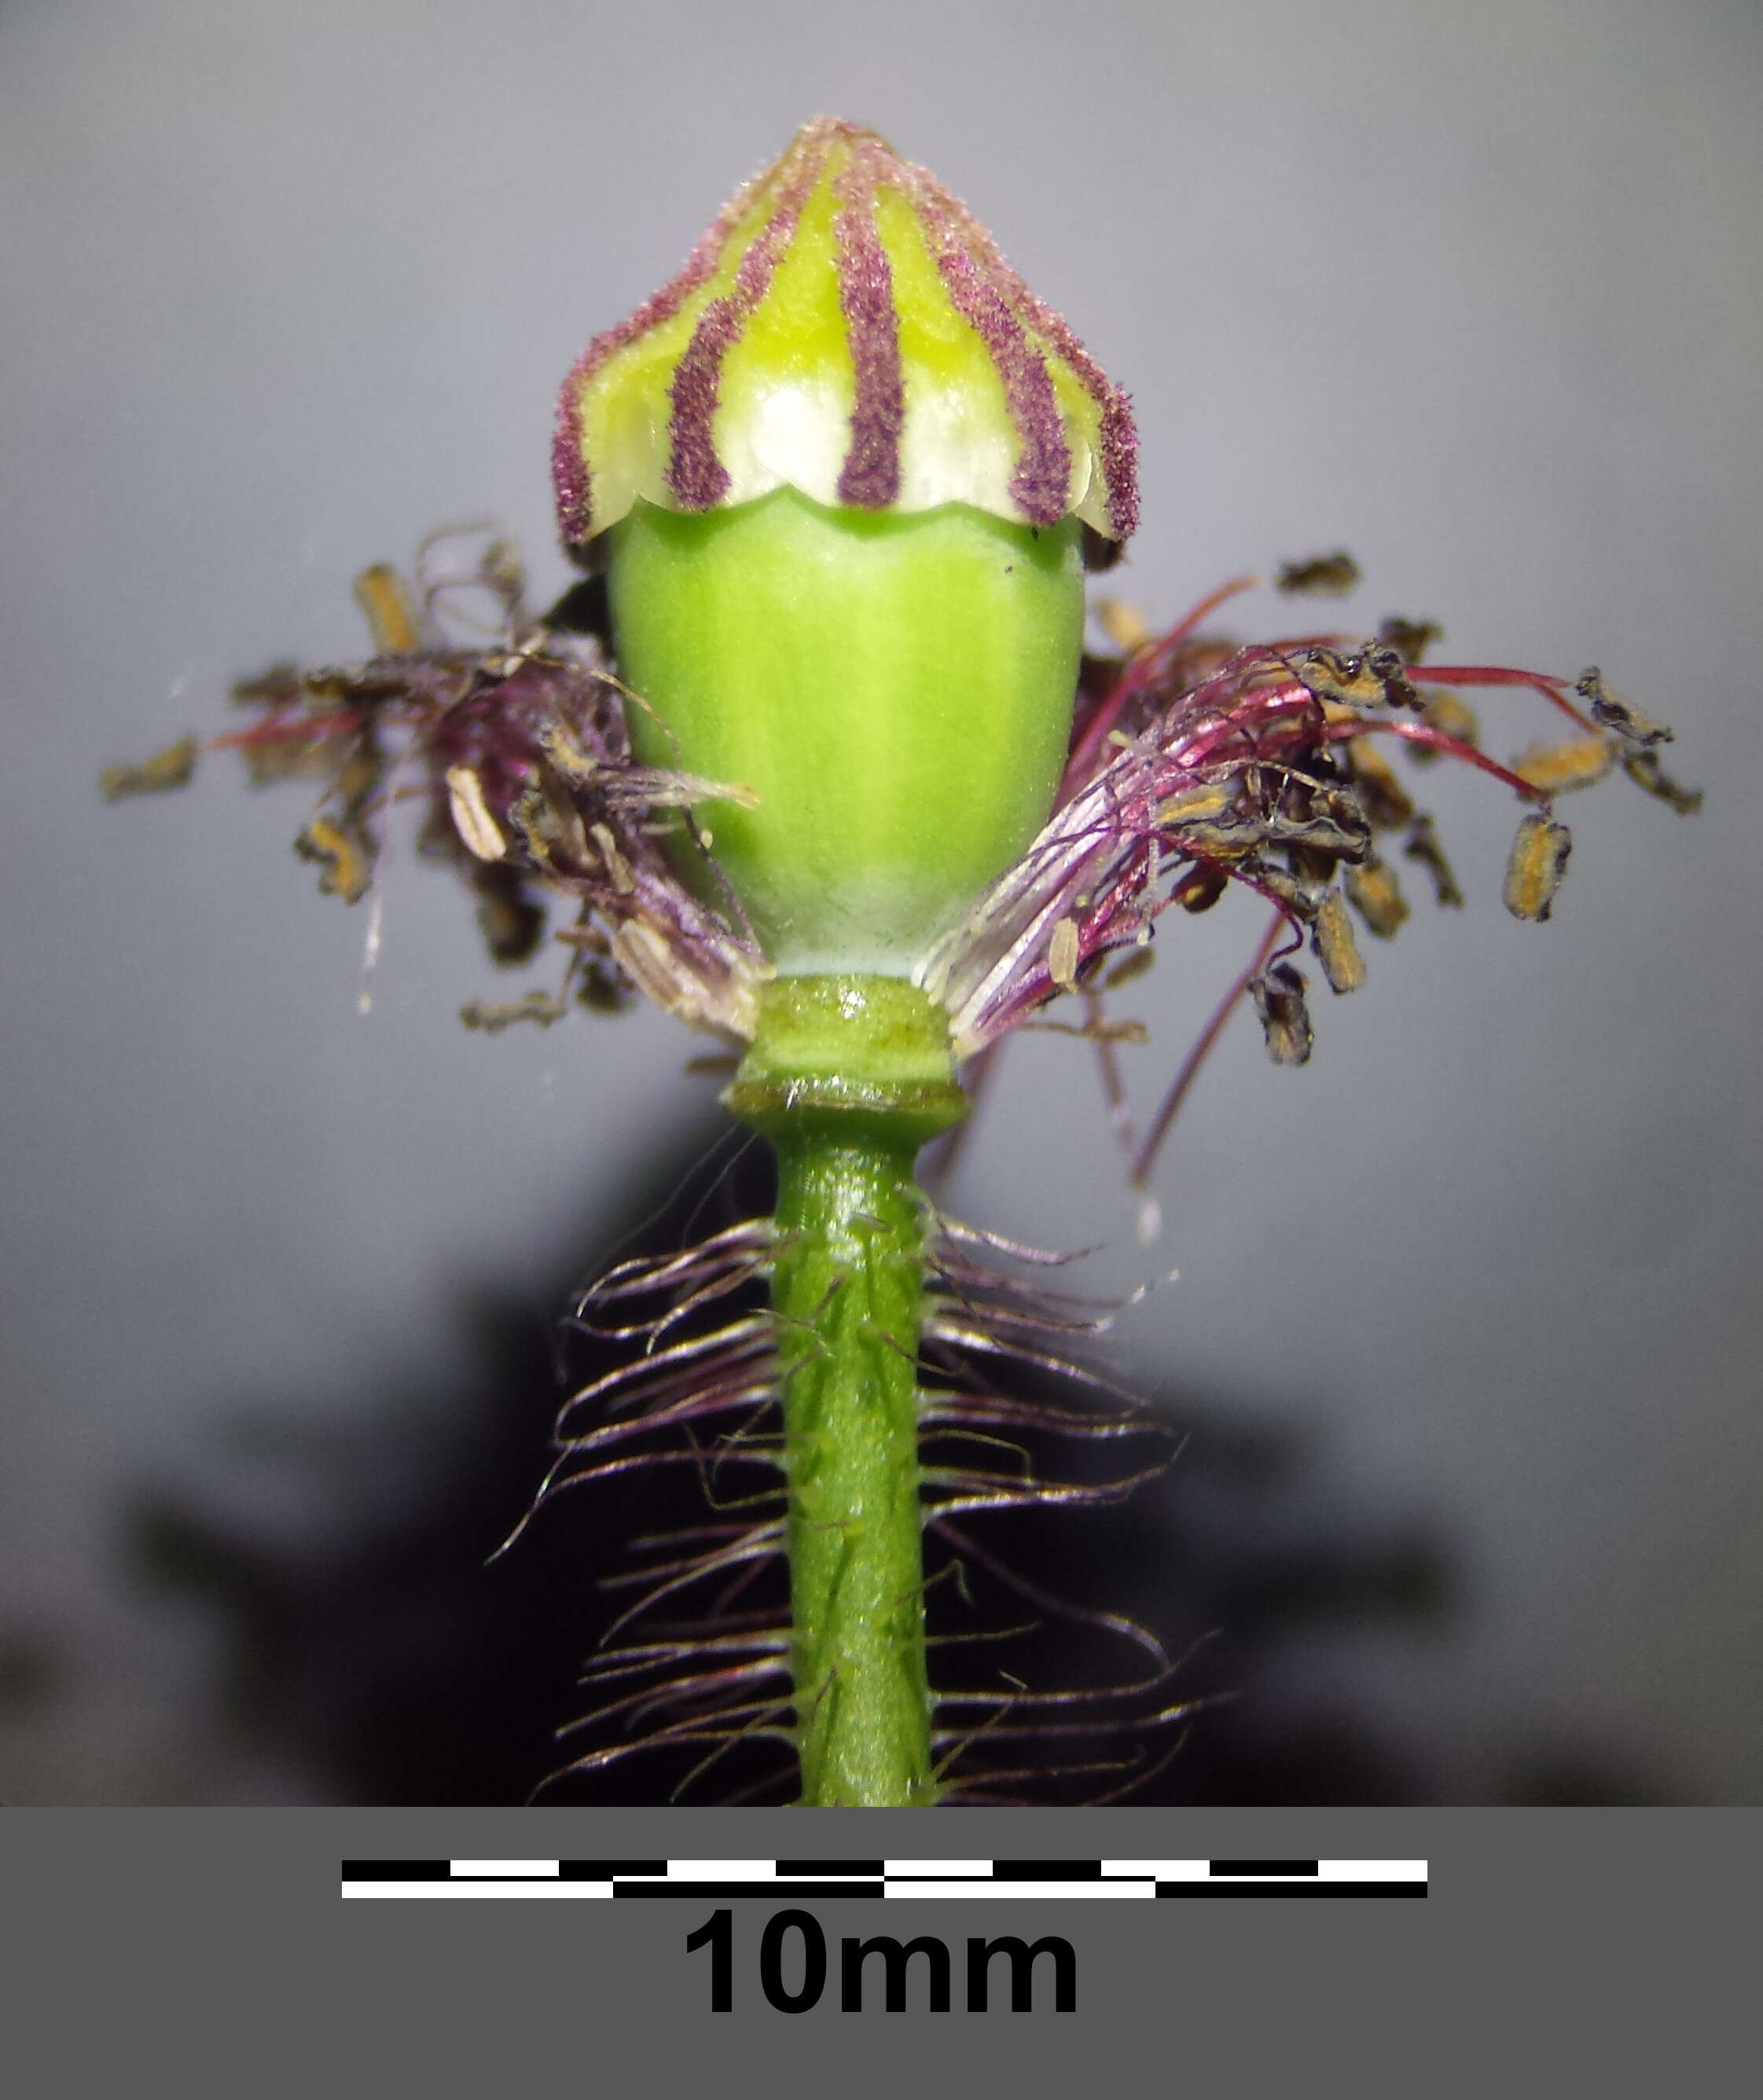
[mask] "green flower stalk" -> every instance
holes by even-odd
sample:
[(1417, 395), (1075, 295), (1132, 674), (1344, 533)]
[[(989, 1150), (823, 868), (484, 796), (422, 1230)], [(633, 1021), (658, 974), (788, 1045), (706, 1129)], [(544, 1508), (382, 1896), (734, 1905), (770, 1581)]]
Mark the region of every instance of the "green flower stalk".
[[(1155, 1424), (1106, 1404), (1015, 1400), (982, 1372), (1014, 1359), (1084, 1380), (1076, 1341), (1107, 1317), (1015, 1279), (1017, 1268), (1054, 1261), (939, 1217), (914, 1181), (920, 1149), (966, 1114), (961, 1071), (1061, 999), (1094, 1046), (1132, 1181), (1141, 1189), (1206, 1052), (1246, 1000), (1277, 1063), (1306, 1062), (1314, 1041), (1302, 946), (1336, 994), (1365, 981), (1351, 919), (1387, 940), (1409, 915), (1386, 849), (1395, 838), (1447, 907), (1464, 902), (1437, 837), (1381, 750), (1478, 768), (1526, 805), (1505, 889), (1516, 917), (1547, 918), (1571, 845), (1552, 798), (1616, 770), (1680, 810), (1696, 805), (1659, 767), (1663, 730), (1601, 680), (1425, 661), (1438, 630), (1399, 620), (1361, 642), (1329, 634), (1244, 647), (1203, 627), (1239, 580), (1160, 635), (1105, 604), (1114, 650), (1084, 654), (1085, 573), (1116, 554), (1138, 518), (1129, 404), (958, 202), (869, 130), (822, 120), (728, 205), (673, 281), (588, 348), (563, 387), (552, 457), (563, 538), (592, 580), (538, 615), (511, 549), (492, 540), (461, 576), (444, 535), (424, 545), (413, 591), (386, 568), (358, 581), (377, 653), (364, 665), (303, 673), (284, 666), (236, 690), (258, 719), (231, 737), (258, 780), (314, 775), (320, 797), (296, 845), (327, 890), (354, 902), (370, 890), (395, 779), (427, 789), (426, 849), (467, 876), (492, 956), (513, 966), (536, 953), (550, 898), (574, 902), (562, 990), (464, 1010), (488, 1030), (643, 995), (741, 1053), (725, 1103), (776, 1153), (777, 1208), (675, 1255), (618, 1266), (583, 1298), (579, 1324), (638, 1345), (630, 1361), (571, 1398), (536, 1502), (647, 1466), (715, 1462), (717, 1511), (613, 1626), (589, 1679), (603, 1693), (574, 1771), (662, 1746), (709, 1763), (731, 1748), (779, 1745), (803, 1803), (908, 1806), (996, 1798), (984, 1754), (1023, 1736), (1164, 1730), (1191, 1713), (1155, 1640), (1100, 1614), (1093, 1625), (1138, 1640), (1151, 1667), (1113, 1688), (936, 1690), (927, 1661), (926, 1556), (999, 1572), (963, 1528), (970, 1514), (1120, 1498), (1142, 1474), (1089, 1485), (1047, 1477), (1010, 1439), (1154, 1434)], [(1233, 884), (1270, 909), (1266, 932), (1142, 1131), (1129, 1114), (1107, 998), (1142, 966), (1164, 913), (1206, 910)], [(1569, 739), (1492, 760), (1463, 691), (1525, 688), (1571, 721)], [(193, 741), (104, 781), (113, 796), (183, 785), (197, 756)], [(456, 635), (448, 609), (462, 582), (493, 600), (494, 639)], [(1341, 554), (1282, 570), (1280, 588), (1343, 590), (1357, 571)], [(731, 1609), (743, 1584), (782, 1557), (788, 1611)], [(664, 1621), (696, 1604), (696, 1633)]]

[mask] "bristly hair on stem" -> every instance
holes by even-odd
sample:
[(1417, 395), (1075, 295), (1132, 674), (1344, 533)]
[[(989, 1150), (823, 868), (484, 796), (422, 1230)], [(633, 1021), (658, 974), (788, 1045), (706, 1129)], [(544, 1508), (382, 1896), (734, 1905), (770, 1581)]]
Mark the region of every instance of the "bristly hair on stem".
[[(943, 1801), (992, 1800), (1027, 1783), (1094, 1800), (1124, 1793), (1158, 1770), (1172, 1736), (1210, 1700), (1181, 1693), (1181, 1666), (1146, 1630), (1027, 1580), (966, 1529), (995, 1512), (1113, 1506), (1168, 1467), (1178, 1440), (1071, 1350), (1107, 1330), (1117, 1306), (1049, 1290), (1030, 1276), (1063, 1260), (926, 1213), (927, 1314), (915, 1375), (930, 1626), (931, 1793)], [(780, 1243), (775, 1221), (759, 1217), (722, 1229), (684, 1251), (618, 1264), (580, 1297), (573, 1324), (630, 1352), (627, 1362), (571, 1396), (557, 1418), (555, 1459), (506, 1551), (536, 1515), (568, 1490), (616, 1485), (634, 1471), (678, 1466), (696, 1472), (711, 1520), (631, 1542), (631, 1568), (609, 1579), (614, 1612), (581, 1678), (592, 1703), (559, 1732), (566, 1757), (537, 1792), (555, 1799), (612, 1768), (641, 1761), (674, 1800), (727, 1798), (726, 1773), (744, 1799), (791, 1798), (805, 1729), (814, 1724), (791, 1665), (794, 1639), (784, 1569), (781, 1317), (765, 1301)], [(1060, 1688), (1031, 1682), (1036, 1635), (1050, 1617), (1089, 1629), (1092, 1668), (1086, 1681)], [(1058, 1449), (1119, 1448), (1122, 1463), (1070, 1474), (1054, 1460)], [(1027, 1399), (993, 1382), (1000, 1366), (1027, 1370), (1045, 1390)], [(974, 1624), (976, 1586), (1010, 1599), (1001, 1624), (991, 1604)]]

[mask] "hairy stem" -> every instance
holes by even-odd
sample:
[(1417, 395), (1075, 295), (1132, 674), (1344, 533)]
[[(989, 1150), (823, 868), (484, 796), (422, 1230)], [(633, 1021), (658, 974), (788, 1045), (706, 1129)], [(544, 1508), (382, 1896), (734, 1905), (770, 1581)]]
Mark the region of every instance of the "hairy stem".
[(924, 995), (898, 979), (806, 977), (767, 986), (758, 1035), (728, 1097), (734, 1111), (771, 1139), (780, 1167), (772, 1295), (780, 1325), (797, 1737), (805, 1805), (926, 1806), (934, 1798), (925, 1644), (916, 1361), (923, 1290), (924, 1235), (912, 1166), (920, 1146), (965, 1111), (951, 1071), (946, 1023)]
[(930, 1786), (914, 1364), (922, 1279), (921, 1236), (908, 1150), (878, 1142), (850, 1144), (816, 1133), (780, 1145), (774, 1303), (780, 1323), (794, 1672), (805, 1802), (907, 1806), (928, 1800)]

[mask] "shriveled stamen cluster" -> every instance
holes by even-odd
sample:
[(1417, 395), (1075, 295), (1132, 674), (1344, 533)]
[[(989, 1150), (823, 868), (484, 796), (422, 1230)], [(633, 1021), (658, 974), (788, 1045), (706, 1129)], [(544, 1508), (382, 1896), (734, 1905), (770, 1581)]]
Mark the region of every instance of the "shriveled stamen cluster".
[(681, 883), (662, 850), (663, 838), (687, 829), (687, 805), (743, 800), (742, 790), (636, 764), (630, 756), (621, 693), (612, 681), (569, 660), (528, 660), (451, 708), (434, 729), (430, 756), (442, 769), (455, 829), (477, 858), (492, 867), (506, 862), (581, 901), (581, 916), (564, 934), (587, 967), (609, 963), (659, 1004), (687, 1022), (744, 1039), (752, 1034), (757, 986), (768, 971), (755, 942), (729, 922), (740, 915), (731, 898), (727, 917), (710, 911)]
[[(353, 903), (370, 889), (389, 811), (408, 797), (429, 803), (422, 849), (464, 872), (479, 900), (479, 921), (492, 959), (505, 965), (528, 960), (544, 933), (547, 892), (577, 900), (577, 920), (557, 936), (573, 951), (559, 991), (463, 1009), (467, 1023), (493, 1030), (515, 1021), (559, 1019), (572, 993), (590, 1006), (615, 1005), (638, 989), (681, 1019), (740, 1041), (752, 1035), (757, 990), (771, 969), (730, 898), (719, 913), (683, 884), (665, 849), (680, 836), (696, 841), (687, 808), (747, 799), (743, 790), (634, 761), (621, 689), (592, 645), (528, 609), (521, 567), (506, 541), (490, 538), (462, 574), (437, 559), (444, 536), (424, 545), (414, 595), (391, 568), (370, 569), (356, 583), (378, 652), (360, 665), (306, 671), (283, 664), (235, 687), (235, 700), (262, 715), (253, 728), (214, 740), (244, 757), (254, 784), (312, 777), (325, 783), (318, 808), (296, 839), (297, 851), (320, 866), (320, 888)], [(196, 747), (188, 741), (142, 767), (117, 770), (104, 783), (112, 796), (183, 785), (193, 771)], [(462, 635), (458, 602), (468, 593), (493, 610), (488, 635)]]
[[(1376, 640), (1347, 643), (1335, 637), (1239, 648), (1194, 635), (1196, 621), (1239, 585), (1217, 594), (1160, 640), (1118, 614), (1112, 624), (1129, 647), (1122, 658), (1089, 661), (1061, 806), (1032, 846), (923, 962), (917, 980), (948, 1008), (957, 1055), (981, 1052), (1065, 992), (1080, 990), (1104, 1055), (1121, 1031), (1102, 1017), (1101, 994), (1136, 972), (1157, 918), (1172, 905), (1203, 911), (1235, 880), (1274, 904), (1275, 924), (1232, 996), (1251, 994), (1276, 1062), (1306, 1062), (1313, 1041), (1304, 975), (1287, 960), (1307, 935), (1332, 989), (1348, 992), (1365, 980), (1346, 906), (1376, 937), (1393, 936), (1409, 911), (1394, 872), (1378, 850), (1379, 834), (1400, 831), (1404, 855), (1429, 873), (1440, 905), (1463, 902), (1430, 818), (1420, 812), (1375, 741), (1393, 736), (1419, 759), (1447, 756), (1484, 771), (1536, 807), (1516, 840), (1505, 898), (1516, 916), (1545, 919), (1571, 842), (1550, 812), (1552, 795), (1590, 783), (1619, 762), (1643, 788), (1683, 810), (1699, 800), (1659, 774), (1655, 746), (1670, 735), (1587, 673), (1579, 682), (1491, 667), (1421, 668), (1419, 658), (1438, 631), (1429, 624), (1393, 620)], [(1534, 747), (1507, 768), (1480, 752), (1475, 719), (1457, 686), (1530, 686), (1571, 720), (1580, 734), (1566, 744)], [(1336, 588), (1336, 558), (1287, 571), (1292, 586)]]

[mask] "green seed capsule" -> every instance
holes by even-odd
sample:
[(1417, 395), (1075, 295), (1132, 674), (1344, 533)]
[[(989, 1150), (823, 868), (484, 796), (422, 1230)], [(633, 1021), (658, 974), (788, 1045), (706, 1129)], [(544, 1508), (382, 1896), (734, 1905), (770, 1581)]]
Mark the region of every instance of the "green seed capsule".
[(715, 857), (772, 960), (786, 973), (852, 971), (905, 975), (934, 938), (1029, 844), (1049, 811), (1066, 752), (1081, 641), (1084, 583), (1076, 521), (1043, 530), (1007, 523), (964, 505), (905, 517), (825, 508), (786, 489), (740, 508), (688, 517), (642, 504), (614, 529), (608, 572), (621, 674), (647, 704), (630, 712), (633, 738), (644, 761), (751, 787), (758, 807), (707, 809)]

